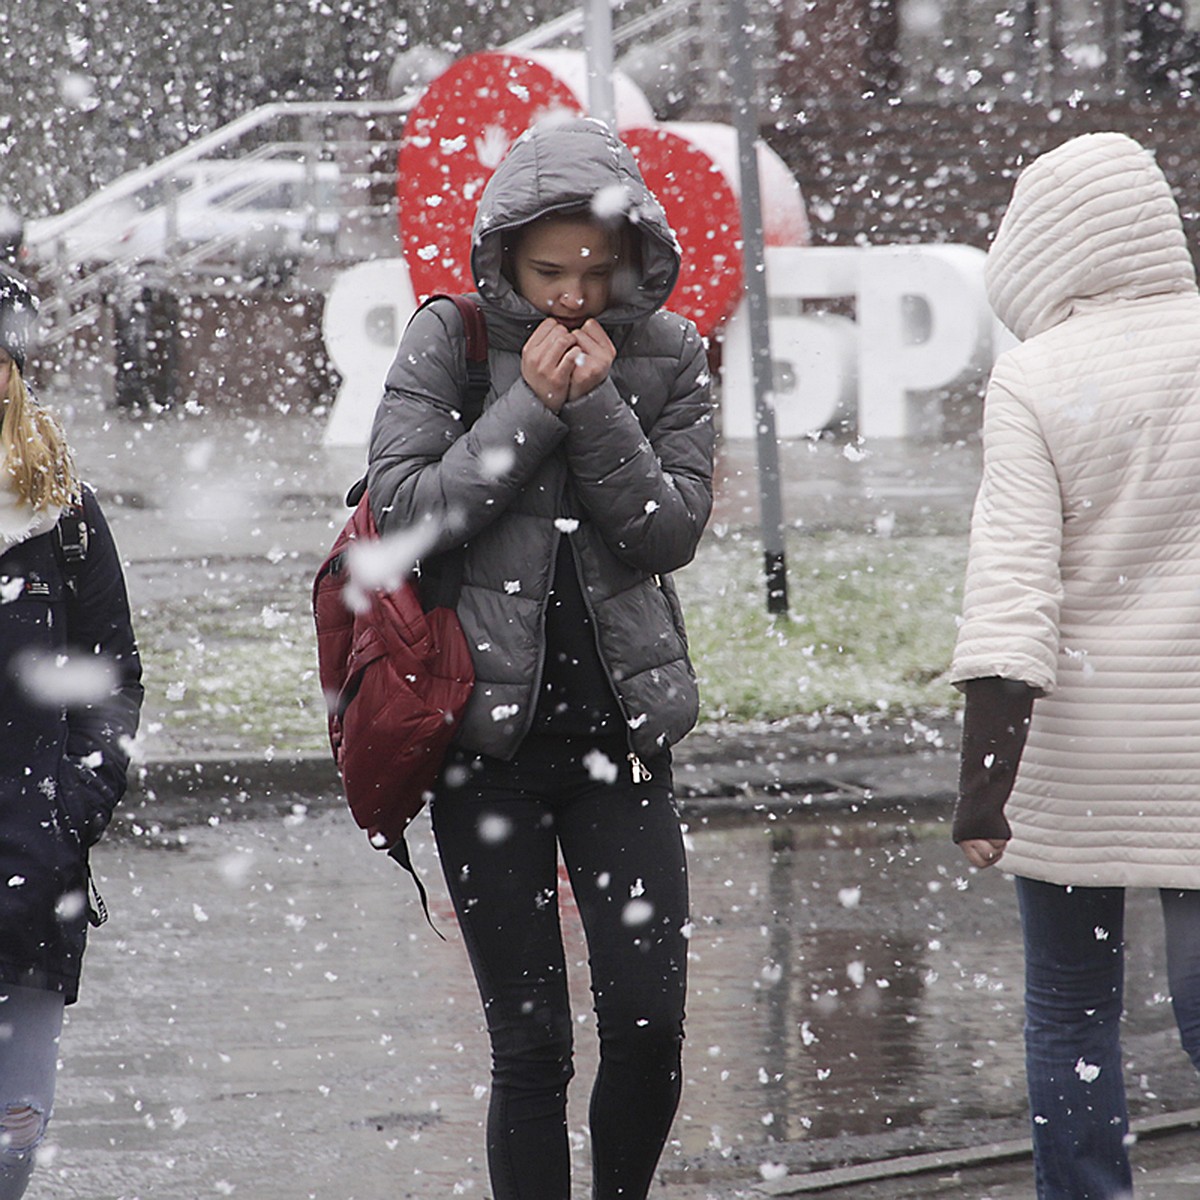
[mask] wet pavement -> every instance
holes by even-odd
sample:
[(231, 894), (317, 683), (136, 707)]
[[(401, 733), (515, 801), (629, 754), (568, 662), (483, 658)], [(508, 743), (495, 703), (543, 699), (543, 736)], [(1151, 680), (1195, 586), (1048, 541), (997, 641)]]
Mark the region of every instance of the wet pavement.
[[(367, 845), (333, 793), (265, 815), (122, 835), (99, 846), (94, 865), (113, 920), (92, 939), (81, 1000), (69, 1013), (50, 1159), (29, 1196), (105, 1200), (230, 1195), (269, 1200), (378, 1200), (489, 1195), (482, 1153), (488, 1054), (471, 976), (422, 817), (412, 838), (416, 863), (431, 886), (433, 918), (446, 943), (426, 925), (408, 877)], [(1020, 1038), (1020, 950), (1011, 884), (997, 873), (966, 877), (941, 825), (925, 819), (813, 812), (775, 819), (688, 817), (694, 925), (684, 1099), (654, 1194), (682, 1200), (789, 1194), (838, 1165), (1008, 1142), (1024, 1136)], [(1177, 1046), (1165, 990), (1156, 904), (1149, 893), (1135, 893), (1130, 904), (1130, 988), (1126, 1048), (1132, 1107), (1139, 1118), (1192, 1108), (1197, 1094), (1194, 1073)], [(563, 903), (580, 1066), (570, 1115), (578, 1198), (587, 1195), (586, 1093), (596, 1060), (581, 929), (568, 894)], [(958, 1170), (959, 1190), (936, 1191), (954, 1171), (836, 1190), (836, 1196), (985, 1195), (1001, 1200), (1030, 1195), (1028, 1162)]]
[[(426, 927), (407, 877), (369, 848), (344, 810), (327, 760), (159, 744), (147, 737), (143, 775), (94, 863), (114, 919), (92, 939), (80, 1004), (70, 1011), (50, 1156), (29, 1196), (124, 1200), (213, 1195), (352, 1200), (489, 1194), (481, 1155), (488, 1059), (475, 993), (421, 817), (413, 843), (446, 944)], [(1018, 942), (1011, 885), (996, 873), (967, 879), (942, 824), (954, 786), (955, 723), (903, 723), (714, 729), (680, 747), (677, 772), (690, 831), (695, 923), (684, 1102), (656, 1193), (678, 1200), (797, 1194), (787, 1188), (844, 1165), (1023, 1139)], [(211, 416), (171, 412), (144, 421), (84, 403), (66, 417), (85, 474), (99, 486), (128, 566), (134, 604), (205, 593), (230, 577), (284, 590), (303, 586), (343, 518), (342, 491), (361, 469), (362, 452), (321, 448), (321, 418), (304, 412)], [(783, 448), (786, 515), (801, 527), (964, 534), (979, 463), (974, 445), (845, 447), (804, 441)], [(1135, 1113), (1150, 1118), (1193, 1108), (1200, 1092), (1172, 1032), (1153, 897), (1133, 894), (1127, 1071)], [(857, 1181), (827, 1194), (851, 1197), (953, 1194), (1004, 1199), (1032, 1194), (1028, 1162), (942, 1167), (907, 1180)], [(753, 445), (722, 449), (714, 525), (753, 526), (757, 506)], [(595, 1063), (585, 972), (573, 973), (580, 1070), (571, 1117), (580, 1198), (586, 1193), (586, 1082)], [(1167, 1136), (1138, 1143), (1150, 1200), (1177, 1200), (1189, 1164), (1170, 1165)], [(566, 907), (572, 961), (585, 960), (580, 930)]]

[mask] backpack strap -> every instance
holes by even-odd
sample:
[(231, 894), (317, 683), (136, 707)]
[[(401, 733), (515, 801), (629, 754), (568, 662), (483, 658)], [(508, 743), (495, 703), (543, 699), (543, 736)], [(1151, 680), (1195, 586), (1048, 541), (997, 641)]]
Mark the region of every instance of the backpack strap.
[(71, 601), (78, 600), (79, 584), (87, 554), (89, 535), (82, 503), (73, 503), (62, 512), (54, 528), (54, 549)]
[[(465, 338), (465, 354), (467, 385), (462, 398), (461, 419), (465, 430), (469, 430), (482, 413), (491, 382), (488, 355), (489, 346), (486, 318), (480, 305), (469, 295), (435, 293), (427, 298), (412, 315), (438, 300), (447, 300), (453, 303), (461, 316)], [(363, 476), (353, 484), (347, 493), (345, 502), (348, 507), (356, 507), (367, 489), (367, 477)]]
[(419, 894), (420, 900), (427, 922), (441, 940), (446, 941), (445, 937), (432, 921), (429, 905), (427, 891), (412, 862), (410, 852), (404, 836), (402, 834), (399, 839), (388, 851), (388, 856), (411, 875)]
[(465, 428), (469, 430), (481, 414), (490, 385), (490, 374), (488, 360), (488, 334), (486, 320), (481, 306), (470, 295), (435, 293), (427, 298), (417, 311), (438, 300), (445, 299), (451, 301), (459, 312), (464, 327), (467, 386), (463, 399), (462, 419)]

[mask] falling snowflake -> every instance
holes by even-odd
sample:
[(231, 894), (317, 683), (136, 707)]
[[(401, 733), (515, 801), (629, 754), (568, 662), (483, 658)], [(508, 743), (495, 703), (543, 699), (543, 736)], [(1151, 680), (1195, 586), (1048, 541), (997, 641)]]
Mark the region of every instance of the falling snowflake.
[(271, 605), (262, 607), (260, 618), (265, 629), (273, 630), (287, 623), (288, 619), (287, 613)]
[(494, 480), (500, 479), (511, 471), (516, 463), (516, 453), (509, 447), (489, 447), (480, 454), (480, 467), (485, 476)]
[(506, 841), (512, 834), (512, 823), (508, 818), (498, 814), (486, 814), (478, 821), (478, 829), (480, 840), (487, 844), (496, 845)]
[(593, 748), (583, 757), (582, 762), (591, 780), (609, 784), (614, 783), (618, 775), (618, 765), (598, 748)]
[(115, 664), (107, 657), (80, 653), (49, 656), (30, 653), (19, 656), (15, 666), (22, 689), (34, 702), (50, 707), (99, 703), (111, 696), (117, 686), (118, 676)]
[(591, 203), (591, 212), (600, 221), (611, 220), (623, 216), (630, 206), (631, 197), (625, 185), (620, 183), (613, 183), (598, 190), (593, 196)]

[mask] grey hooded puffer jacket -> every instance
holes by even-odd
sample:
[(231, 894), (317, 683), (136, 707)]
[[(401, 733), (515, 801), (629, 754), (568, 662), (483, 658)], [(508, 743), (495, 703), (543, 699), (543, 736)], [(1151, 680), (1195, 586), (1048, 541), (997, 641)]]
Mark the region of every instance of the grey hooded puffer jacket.
[[(646, 187), (628, 150), (601, 123), (583, 119), (537, 127), (517, 141), (485, 189), (475, 224), (472, 266), (488, 325), (491, 386), (482, 415), (465, 434), (458, 415), (466, 385), (463, 329), (454, 306), (442, 301), (421, 310), (410, 324), (389, 374), (370, 440), (369, 491), (380, 530), (425, 529), (429, 556), (466, 544), (458, 612), (473, 656), (477, 682), (457, 740), (468, 751), (509, 759), (531, 725), (543, 663), (545, 611), (560, 539), (568, 537), (601, 656), (627, 723), (631, 749), (644, 758), (679, 740), (695, 723), (699, 699), (679, 606), (669, 573), (691, 561), (711, 509), (714, 438), (706, 350), (693, 324), (661, 309), (679, 273), (679, 250), (660, 205)], [(521, 375), (521, 348), (543, 317), (500, 273), (505, 233), (549, 212), (589, 206), (598, 214), (624, 213), (639, 241), (638, 270), (617, 281), (602, 323), (618, 353), (606, 382), (553, 413), (537, 398)]]

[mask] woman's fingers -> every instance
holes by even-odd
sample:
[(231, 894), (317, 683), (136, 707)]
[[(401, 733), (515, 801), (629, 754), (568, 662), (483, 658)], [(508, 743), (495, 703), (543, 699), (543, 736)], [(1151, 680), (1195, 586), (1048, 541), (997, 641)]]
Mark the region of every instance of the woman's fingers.
[(958, 843), (964, 855), (972, 865), (979, 869), (985, 869), (996, 864), (1002, 858), (1007, 842), (999, 839), (968, 839)]
[(522, 374), (527, 383), (544, 405), (556, 413), (568, 397), (573, 359), (579, 353), (573, 334), (549, 317), (534, 330), (522, 351)]

